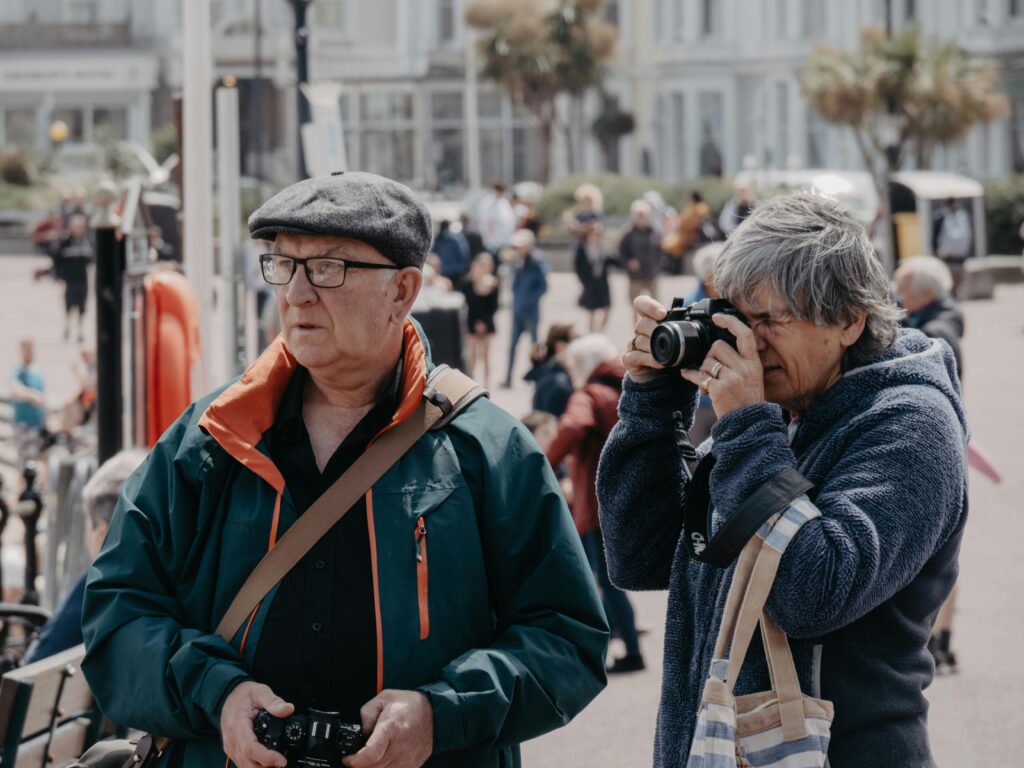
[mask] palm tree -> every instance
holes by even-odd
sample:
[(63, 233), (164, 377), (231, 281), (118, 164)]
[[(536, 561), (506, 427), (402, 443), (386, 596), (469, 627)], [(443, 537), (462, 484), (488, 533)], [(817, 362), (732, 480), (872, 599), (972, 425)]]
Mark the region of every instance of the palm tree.
[(815, 110), (829, 123), (850, 126), (866, 168), (874, 174), (877, 186), (882, 187), (880, 167), (885, 165), (890, 173), (900, 169), (909, 152), (914, 151), (919, 167), (927, 168), (936, 145), (945, 145), (964, 138), (973, 127), (1008, 115), (1008, 101), (998, 90), (998, 72), (991, 61), (971, 55), (952, 44), (926, 44), (917, 29), (910, 29), (888, 39), (878, 27), (864, 31), (860, 50), (850, 52), (819, 46), (808, 60), (800, 76), (803, 93)]

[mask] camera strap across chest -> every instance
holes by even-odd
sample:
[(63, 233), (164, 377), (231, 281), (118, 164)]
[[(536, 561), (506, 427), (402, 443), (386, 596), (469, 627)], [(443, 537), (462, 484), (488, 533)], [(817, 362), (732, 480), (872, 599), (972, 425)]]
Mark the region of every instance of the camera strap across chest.
[[(412, 416), (384, 432), (367, 449), (358, 460), (309, 507), (261, 560), (243, 584), (218, 625), (216, 633), (229, 643), (234, 635), (267, 594), (351, 508), (426, 432), (443, 428), (476, 399), (488, 393), (484, 387), (459, 370), (441, 364), (428, 376), (421, 403)], [(146, 734), (138, 743), (128, 766), (148, 766), (165, 751), (170, 742), (169, 738)]]
[(698, 462), (692, 446), (685, 437), (686, 446), (681, 446), (689, 477), (684, 505), (683, 537), (689, 554), (696, 559), (724, 569), (734, 562), (750, 539), (769, 518), (785, 509), (793, 500), (813, 489), (814, 485), (795, 469), (787, 468), (760, 486), (743, 503), (738, 510), (723, 521), (712, 537), (711, 530), (713, 507), (710, 492), (710, 479), (716, 460), (711, 452)]

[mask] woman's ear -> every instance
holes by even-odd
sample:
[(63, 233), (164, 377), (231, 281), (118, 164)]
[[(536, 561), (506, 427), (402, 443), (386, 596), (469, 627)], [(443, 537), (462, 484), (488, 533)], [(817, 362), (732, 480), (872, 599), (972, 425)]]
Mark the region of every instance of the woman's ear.
[(862, 335), (866, 322), (866, 314), (863, 310), (857, 309), (853, 320), (845, 325), (842, 330), (840, 338), (841, 343), (844, 348), (848, 348), (857, 342)]

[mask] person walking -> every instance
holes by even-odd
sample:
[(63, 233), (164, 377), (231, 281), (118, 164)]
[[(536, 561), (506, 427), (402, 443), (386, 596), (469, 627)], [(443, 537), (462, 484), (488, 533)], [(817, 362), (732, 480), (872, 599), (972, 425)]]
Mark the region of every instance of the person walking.
[(478, 218), (483, 245), (497, 258), (501, 250), (510, 244), (511, 239), (516, 229), (516, 217), (510, 201), (506, 196), (506, 185), (500, 181), (492, 186), (492, 191), (481, 200), (478, 210)]
[(470, 268), (468, 278), (463, 288), (466, 299), (466, 309), (468, 352), (467, 373), (475, 377), (476, 369), (483, 367), (483, 385), (490, 387), (490, 344), (495, 331), (495, 316), (498, 309), (499, 297), (499, 285), (494, 273), (494, 262), (488, 251), (482, 251), (476, 255)]
[(512, 293), (512, 327), (511, 331), (507, 374), (502, 387), (511, 388), (517, 348), (520, 338), (524, 333), (528, 334), (533, 344), (537, 343), (540, 314), (540, 302), (548, 288), (547, 278), (548, 266), (543, 254), (536, 246), (536, 239), (532, 231), (525, 229), (515, 231), (511, 239), (512, 252), (511, 256), (513, 272)]
[(581, 285), (581, 292), (578, 304), (587, 311), (590, 333), (603, 332), (607, 324), (611, 302), (609, 275), (610, 268), (617, 263), (616, 259), (607, 249), (604, 243), (604, 230), (600, 221), (594, 219), (585, 227), (585, 235), (577, 244), (574, 259), (575, 271)]
[(460, 288), (470, 266), (471, 256), (468, 242), (461, 232), (454, 232), (451, 226), (451, 222), (445, 219), (440, 222), (438, 235), (431, 249), (440, 259), (440, 275), (449, 280), (454, 287)]
[(558, 423), (557, 433), (546, 449), (547, 458), (555, 470), (569, 457), (573, 518), (601, 590), (602, 598), (611, 631), (619, 635), (627, 651), (608, 667), (609, 674), (635, 672), (645, 669), (633, 608), (626, 593), (614, 586), (609, 578), (599, 518), (595, 486), (601, 450), (619, 417), (617, 409), (625, 369), (614, 345), (603, 334), (590, 334), (576, 339), (565, 348), (564, 358), (575, 388)]
[(41, 444), (42, 433), (46, 430), (45, 380), (41, 370), (35, 364), (35, 347), (33, 339), (25, 338), (20, 341), (19, 346), (21, 361), (8, 378), (9, 395), (13, 405), (12, 424), (20, 463), (35, 458), (34, 446)]
[(74, 214), (69, 218), (67, 239), (63, 240), (57, 252), (56, 269), (58, 278), (65, 283), (65, 312), (64, 339), (68, 340), (71, 332), (72, 316), (76, 317), (78, 343), (84, 342), (84, 315), (86, 310), (88, 293), (89, 267), (94, 262), (95, 254), (92, 244), (88, 237), (88, 225), (84, 215)]
[(531, 405), (534, 411), (549, 413), (557, 418), (563, 414), (573, 389), (572, 381), (563, 361), (564, 350), (577, 335), (573, 324), (556, 323), (549, 327), (545, 342), (535, 345), (530, 353), (533, 366), (524, 378), (535, 386)]
[(651, 204), (641, 199), (633, 202), (631, 206), (631, 226), (623, 235), (619, 243), (619, 263), (626, 268), (629, 279), (629, 289), (630, 303), (639, 295), (657, 297), (659, 276), (663, 257), (659, 235), (653, 226)]
[(944, 262), (950, 271), (953, 281), (952, 296), (957, 297), (963, 278), (964, 263), (973, 251), (973, 230), (969, 214), (956, 199), (949, 198), (935, 214), (933, 226), (933, 239), (935, 255)]

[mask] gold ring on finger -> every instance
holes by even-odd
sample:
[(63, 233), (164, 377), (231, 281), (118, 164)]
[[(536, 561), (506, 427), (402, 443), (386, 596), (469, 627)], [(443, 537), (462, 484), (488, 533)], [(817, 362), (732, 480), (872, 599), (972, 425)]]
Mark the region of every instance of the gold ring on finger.
[(699, 388), (702, 394), (707, 395), (710, 393), (708, 387), (713, 378), (709, 377), (699, 384)]

